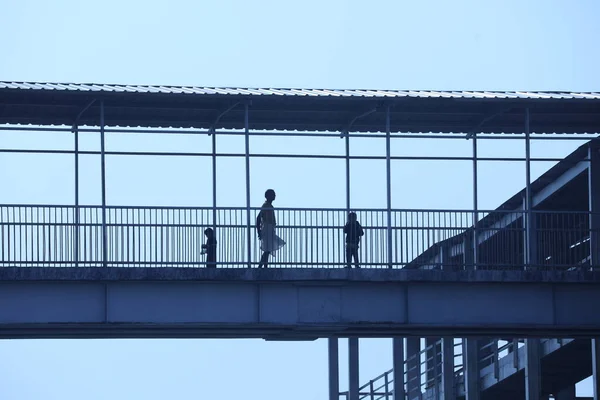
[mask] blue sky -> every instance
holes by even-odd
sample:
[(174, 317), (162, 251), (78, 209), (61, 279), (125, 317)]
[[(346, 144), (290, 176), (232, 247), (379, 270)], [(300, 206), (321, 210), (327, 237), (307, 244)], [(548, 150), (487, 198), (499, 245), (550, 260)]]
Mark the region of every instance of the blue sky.
[[(0, 25), (0, 80), (221, 86), (489, 90), (600, 90), (600, 55), (596, 49), (600, 39), (600, 3), (593, 1), (383, 1), (221, 1), (217, 2), (159, 1), (0, 1), (3, 21)], [(277, 343), (254, 340), (135, 340), (0, 341), (0, 399), (191, 399), (195, 398), (321, 400), (327, 396), (326, 342)], [(210, 205), (201, 185), (207, 185), (208, 159), (189, 159), (121, 157), (107, 160), (108, 202), (114, 205)], [(266, 186), (278, 189), (277, 205), (292, 207), (344, 207), (343, 167), (342, 163), (268, 159), (252, 161), (252, 200), (259, 206)], [(394, 208), (471, 208), (470, 163), (445, 163), (394, 163)], [(31, 157), (0, 155), (0, 203), (72, 203), (71, 160), (65, 156)], [(484, 163), (480, 167), (480, 208), (493, 208), (524, 186), (524, 165)], [(372, 161), (354, 161), (353, 187), (364, 189), (352, 193), (353, 206), (385, 207), (384, 163)], [(150, 141), (134, 136), (108, 137), (107, 147), (119, 148), (182, 149), (207, 146), (207, 137), (154, 138)], [(393, 154), (444, 155), (470, 155), (470, 141), (410, 141), (394, 142)], [(390, 340), (362, 340), (361, 345), (361, 382), (365, 381), (391, 367)], [(34, 143), (42, 148), (70, 148), (73, 139), (68, 135), (27, 135), (0, 133), (0, 146), (24, 146)], [(243, 167), (238, 160), (224, 163), (218, 178), (232, 183), (219, 191), (219, 205), (244, 205), (243, 180), (229, 171)], [(82, 203), (98, 204), (98, 158), (82, 158)], [(291, 149), (308, 153), (316, 141), (255, 138), (250, 146), (265, 153)], [(480, 155), (523, 155), (522, 143), (505, 142), (481, 143)], [(563, 157), (580, 142), (534, 144), (533, 153)], [(374, 141), (351, 148), (355, 152), (383, 152), (383, 141)], [(328, 152), (343, 152), (343, 141), (325, 138), (318, 144)], [(220, 139), (220, 149), (240, 149), (236, 138)], [(97, 136), (82, 137), (82, 146), (98, 148)], [(346, 373), (344, 341), (340, 353), (343, 389)], [(533, 166), (536, 176), (551, 165), (541, 162)], [(316, 182), (306, 176), (316, 173), (324, 177)]]

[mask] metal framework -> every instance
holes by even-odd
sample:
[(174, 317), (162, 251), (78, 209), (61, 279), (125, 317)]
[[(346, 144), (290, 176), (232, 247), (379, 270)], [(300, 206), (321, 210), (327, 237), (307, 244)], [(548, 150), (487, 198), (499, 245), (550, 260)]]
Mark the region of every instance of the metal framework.
[[(360, 250), (361, 268), (441, 270), (442, 274), (459, 270), (587, 270), (598, 266), (600, 244), (596, 230), (600, 220), (600, 161), (596, 136), (600, 131), (600, 93), (524, 92), (471, 92), (220, 88), (0, 82), (0, 132), (62, 132), (74, 134), (73, 149), (0, 148), (0, 154), (61, 154), (74, 157), (74, 204), (56, 205), (0, 204), (0, 266), (30, 271), (50, 267), (79, 267), (77, 271), (100, 267), (105, 270), (124, 267), (205, 267), (201, 251), (205, 227), (213, 227), (220, 245), (216, 259), (218, 268), (243, 268), (256, 266), (261, 251), (251, 225), (260, 208), (251, 206), (251, 160), (259, 158), (327, 159), (345, 162), (345, 203), (336, 208), (277, 208), (278, 232), (289, 243), (270, 267), (285, 268), (339, 268), (347, 266), (342, 227), (349, 211), (356, 211), (367, 233)], [(405, 350), (402, 338), (394, 338), (394, 369), (359, 387), (358, 337), (349, 338), (349, 390), (340, 394), (348, 400), (435, 398), (453, 399), (460, 395), (472, 400), (521, 369), (525, 374), (524, 397), (535, 399), (550, 393), (573, 393), (571, 385), (548, 387), (538, 378), (553, 354), (580, 346), (583, 340), (519, 340), (428, 338), (422, 350), (419, 338), (407, 338)], [(202, 157), (211, 159), (211, 203), (188, 207), (119, 206), (107, 204), (106, 156), (143, 156)], [(394, 161), (469, 161), (472, 196), (472, 209), (394, 209), (393, 202)], [(493, 211), (480, 208), (479, 163), (487, 161), (524, 162), (524, 189)], [(210, 135), (211, 151), (136, 151), (106, 150), (106, 136), (122, 134)], [(385, 161), (385, 208), (355, 208), (351, 188), (353, 159)], [(319, 152), (289, 154), (252, 152), (250, 147), (251, 137), (287, 137), (343, 139), (344, 155)], [(219, 205), (217, 163), (219, 158), (244, 160), (245, 201), (233, 208)], [(471, 140), (471, 155), (413, 156), (392, 154), (393, 142), (414, 139)], [(100, 156), (101, 205), (80, 204), (80, 156)], [(541, 140), (583, 140), (591, 140), (566, 158), (532, 156), (531, 142)], [(490, 140), (523, 141), (525, 157), (480, 156), (480, 142)], [(339, 398), (338, 338), (329, 340), (329, 399)], [(385, 154), (352, 155), (351, 142), (359, 137), (385, 141)], [(243, 137), (244, 152), (218, 152), (219, 137)], [(80, 150), (80, 136), (91, 133), (100, 135), (100, 150)], [(532, 181), (532, 163), (539, 161), (559, 163), (537, 179)], [(596, 340), (592, 351), (584, 349), (593, 359), (594, 384), (598, 382)]]
[[(582, 136), (546, 135), (534, 132), (547, 127), (550, 119), (564, 121), (571, 116), (572, 125), (584, 127), (585, 132), (598, 132), (600, 125), (600, 95), (593, 93), (526, 93), (450, 92), (446, 93), (375, 91), (300, 91), (209, 89), (138, 87), (107, 85), (21, 84), (0, 82), (1, 130), (73, 132), (75, 142), (72, 150), (1, 148), (0, 152), (74, 155), (75, 205), (0, 205), (2, 266), (175, 266), (196, 267), (205, 265), (200, 251), (204, 227), (211, 226), (218, 234), (219, 250), (218, 267), (253, 267), (261, 250), (251, 228), (258, 208), (252, 206), (250, 195), (251, 158), (345, 159), (346, 208), (328, 209), (276, 209), (280, 232), (289, 243), (273, 267), (346, 267), (342, 229), (348, 210), (357, 211), (368, 233), (360, 252), (362, 267), (390, 268), (440, 265), (441, 261), (425, 260), (424, 253), (445, 242), (456, 242), (447, 249), (447, 262), (459, 268), (512, 269), (542, 267), (572, 268), (581, 265), (591, 266), (594, 259), (589, 253), (591, 209), (547, 210), (534, 207), (535, 193), (545, 189), (543, 182), (558, 174), (552, 171), (531, 183), (531, 162), (539, 161), (566, 162), (559, 158), (531, 156), (530, 143), (534, 140), (581, 140)], [(130, 156), (210, 157), (212, 161), (212, 204), (192, 208), (128, 207), (108, 206), (106, 199), (106, 156)], [(393, 160), (472, 161), (472, 210), (413, 210), (392, 208)], [(478, 164), (483, 161), (525, 162), (525, 188), (519, 206), (488, 210), (479, 209)], [(211, 153), (187, 152), (106, 151), (106, 136), (122, 133), (211, 135)], [(250, 152), (250, 137), (266, 136), (320, 138), (337, 136), (325, 129), (337, 123), (345, 144), (345, 154), (266, 154)], [(351, 202), (351, 160), (385, 160), (386, 209), (356, 209)], [(436, 138), (472, 141), (472, 156), (394, 156), (391, 151), (392, 141), (410, 138)], [(217, 195), (217, 158), (243, 158), (245, 162), (245, 204), (230, 208), (219, 207)], [(100, 155), (101, 171), (101, 206), (80, 205), (79, 158), (83, 155)], [(526, 157), (479, 157), (478, 141), (492, 139), (523, 140)], [(354, 138), (385, 139), (385, 155), (351, 155), (350, 142)], [(218, 153), (218, 136), (244, 135), (244, 153)], [(436, 121), (437, 134), (420, 134), (427, 121), (421, 122), (417, 131), (396, 132), (424, 115)], [(100, 133), (100, 151), (79, 150), (80, 134)], [(170, 119), (197, 106), (202, 117), (193, 124), (189, 118), (165, 123), (155, 115)], [(451, 116), (469, 116), (471, 126), (465, 134), (449, 133), (459, 125)], [(548, 248), (567, 247), (559, 262), (548, 262)], [(510, 128), (511, 135), (486, 134), (494, 125)], [(146, 128), (117, 126), (124, 123), (150, 126)], [(539, 235), (544, 235), (544, 249), (538, 249)], [(576, 161), (590, 163), (588, 153)], [(322, 126), (317, 118), (330, 115)], [(569, 247), (580, 242), (575, 255)], [(302, 126), (297, 115), (307, 115)], [(46, 124), (67, 123), (70, 128)], [(78, 110), (70, 119), (67, 110)], [(295, 127), (314, 130), (294, 132)], [(448, 125), (438, 125), (445, 117)], [(565, 227), (571, 229), (565, 238)]]
[[(543, 241), (546, 247), (566, 246), (570, 249), (575, 243), (588, 243), (592, 209), (539, 210), (533, 204), (535, 192), (544, 187), (531, 181), (531, 163), (535, 161), (565, 161), (549, 157), (531, 157), (530, 144), (532, 140), (581, 140), (581, 136), (532, 135), (530, 106), (543, 125), (558, 106), (567, 109), (578, 125), (598, 131), (600, 102), (599, 94), (487, 93), (448, 93), (442, 98), (433, 97), (430, 92), (421, 92), (407, 99), (404, 92), (350, 91), (312, 94), (305, 99), (287, 91), (281, 97), (290, 104), (283, 104), (271, 95), (257, 95), (251, 90), (200, 95), (182, 100), (176, 88), (146, 88), (152, 95), (139, 88), (124, 87), (121, 94), (114, 86), (84, 85), (55, 93), (61, 84), (18, 84), (0, 83), (1, 122), (1, 130), (73, 132), (74, 149), (54, 150), (2, 148), (1, 153), (65, 154), (74, 156), (75, 205), (30, 206), (26, 205), (1, 205), (0, 210), (2, 243), (0, 263), (4, 266), (178, 266), (193, 267), (204, 266), (200, 252), (204, 227), (210, 226), (218, 232), (219, 242), (228, 244), (220, 248), (217, 265), (221, 267), (251, 267), (257, 263), (258, 243), (253, 234), (252, 223), (258, 208), (252, 207), (250, 195), (251, 158), (345, 159), (346, 189), (345, 209), (277, 209), (280, 231), (290, 244), (273, 266), (288, 267), (345, 267), (343, 227), (348, 210), (357, 211), (368, 233), (360, 254), (362, 267), (389, 268), (441, 265), (441, 261), (425, 260), (423, 254), (444, 242), (457, 242), (447, 250), (447, 264), (462, 264), (462, 268), (522, 268), (545, 267), (572, 268), (582, 264), (592, 266), (589, 245), (577, 246), (577, 254), (562, 255), (560, 263), (538, 260), (538, 236), (547, 234)], [(106, 201), (106, 157), (120, 155), (198, 157), (210, 157), (212, 161), (212, 204), (195, 208), (125, 207), (109, 206)], [(473, 210), (409, 210), (392, 208), (393, 160), (472, 161)], [(250, 138), (259, 136), (300, 137), (335, 137), (336, 133), (323, 131), (332, 121), (311, 131), (271, 130), (281, 125), (275, 115), (294, 115), (299, 112), (307, 114), (306, 129), (319, 123), (313, 119), (329, 110), (345, 110), (349, 117), (339, 116), (341, 136), (345, 143), (345, 155), (311, 154), (263, 154), (250, 152)], [(524, 161), (526, 174), (521, 206), (496, 210), (480, 210), (478, 199), (478, 163), (482, 161)], [(206, 134), (212, 137), (211, 153), (188, 152), (106, 151), (106, 136), (120, 133), (153, 134)], [(386, 206), (385, 210), (353, 208), (351, 202), (351, 160), (385, 160)], [(217, 193), (217, 162), (219, 158), (243, 157), (245, 161), (245, 207), (219, 208)], [(472, 156), (391, 156), (391, 141), (407, 138), (472, 140)], [(438, 120), (452, 114), (469, 115), (474, 122), (466, 134), (446, 133), (457, 125), (437, 126), (440, 134), (398, 133), (404, 119), (421, 115), (423, 111), (430, 117)], [(99, 155), (101, 166), (101, 203), (99, 207), (80, 205), (79, 158), (83, 155)], [(162, 111), (165, 118), (199, 104), (216, 110), (210, 123), (196, 122), (207, 129), (155, 127), (158, 122), (150, 113)], [(526, 157), (478, 157), (478, 141), (491, 139), (524, 140)], [(385, 138), (385, 155), (351, 155), (349, 142), (356, 137)], [(221, 135), (244, 135), (244, 154), (219, 153), (216, 145)], [(100, 151), (79, 150), (80, 135), (94, 132), (100, 135)], [(478, 132), (496, 121), (506, 126), (510, 119), (513, 135), (494, 135)], [(80, 103), (80, 109), (69, 121), (70, 129), (46, 124), (67, 121), (63, 114)], [(150, 128), (118, 127), (121, 122), (145, 124)], [(166, 110), (165, 95), (181, 102)], [(501, 249), (483, 249), (493, 241), (505, 243)], [(253, 112), (259, 117), (258, 130), (251, 130)], [(379, 133), (364, 134), (365, 123)], [(191, 121), (170, 121), (183, 127)], [(563, 236), (567, 225), (571, 231), (568, 239)], [(591, 162), (587, 154), (577, 162)], [(516, 118), (521, 118), (521, 130), (515, 123)], [(290, 122), (289, 129), (301, 126)], [(80, 127), (95, 122), (97, 126)], [(35, 126), (22, 124), (37, 121)], [(393, 118), (401, 120), (394, 125)]]

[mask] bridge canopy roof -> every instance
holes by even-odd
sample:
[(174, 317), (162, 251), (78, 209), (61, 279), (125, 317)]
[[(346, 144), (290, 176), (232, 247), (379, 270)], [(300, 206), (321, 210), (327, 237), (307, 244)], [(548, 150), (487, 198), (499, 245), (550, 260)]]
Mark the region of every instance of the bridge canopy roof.
[(100, 102), (104, 104), (106, 126), (125, 127), (244, 129), (244, 106), (249, 105), (249, 128), (253, 130), (382, 132), (386, 131), (386, 109), (390, 108), (390, 132), (414, 133), (524, 133), (525, 108), (530, 109), (530, 132), (535, 133), (600, 133), (600, 92), (450, 91), (415, 90), (364, 90), (225, 88), (173, 86), (9, 82), (0, 82), (0, 124), (43, 125), (73, 125), (80, 114), (79, 125), (100, 125)]

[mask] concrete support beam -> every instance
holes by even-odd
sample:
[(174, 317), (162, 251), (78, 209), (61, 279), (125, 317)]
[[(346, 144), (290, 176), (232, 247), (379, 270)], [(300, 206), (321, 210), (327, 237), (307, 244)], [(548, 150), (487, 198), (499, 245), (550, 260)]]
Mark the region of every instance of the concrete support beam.
[(480, 378), (479, 355), (479, 340), (472, 338), (468, 338), (463, 341), (464, 350), (463, 348), (464, 366), (464, 376), (466, 400), (480, 400)]
[(441, 350), (442, 362), (442, 381), (441, 385), (442, 394), (441, 399), (446, 400), (456, 400), (456, 391), (454, 375), (454, 339), (451, 337), (444, 337), (442, 340)]
[(339, 400), (339, 355), (338, 338), (328, 338), (328, 361), (329, 383), (329, 400)]
[(405, 386), (404, 371), (404, 343), (403, 339), (399, 337), (395, 337), (393, 340), (393, 372), (394, 392), (394, 396), (393, 400), (406, 400)]
[(359, 377), (359, 339), (356, 337), (352, 337), (348, 339), (348, 346), (349, 382), (349, 400), (359, 400), (359, 388), (360, 384)]
[(525, 386), (526, 400), (542, 400), (541, 391), (541, 348), (539, 339), (526, 339), (525, 344), (526, 363), (525, 368)]
[(416, 337), (408, 337), (406, 340), (406, 359), (407, 391), (408, 399), (413, 399), (421, 395), (421, 387), (420, 355), (421, 347), (420, 338)]
[[(569, 274), (548, 274), (548, 280), (535, 282), (498, 280), (479, 281), (475, 279), (458, 281), (430, 281), (414, 279), (402, 281), (394, 274), (404, 272), (386, 269), (379, 271), (277, 271), (273, 280), (254, 278), (252, 272), (259, 272), (268, 277), (271, 271), (223, 271), (207, 269), (200, 271), (214, 281), (41, 281), (0, 281), (0, 338), (131, 338), (190, 337), (223, 338), (232, 337), (286, 339), (306, 339), (322, 337), (381, 337), (416, 336), (493, 337), (499, 334), (516, 337), (522, 336), (559, 337), (595, 335), (600, 328), (600, 314), (590, 304), (600, 303), (600, 292), (591, 272), (585, 272), (580, 282), (568, 282)], [(245, 272), (248, 276), (235, 280), (214, 279), (222, 272), (230, 274)], [(282, 281), (289, 275), (297, 277), (297, 281)], [(485, 271), (470, 271), (474, 277)]]

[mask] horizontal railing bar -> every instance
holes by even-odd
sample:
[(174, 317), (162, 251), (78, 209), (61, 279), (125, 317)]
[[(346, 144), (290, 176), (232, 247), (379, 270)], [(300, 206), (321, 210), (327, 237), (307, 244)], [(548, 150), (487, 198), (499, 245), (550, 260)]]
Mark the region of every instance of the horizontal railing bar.
[[(0, 153), (46, 154), (89, 155), (124, 156), (155, 156), (168, 157), (172, 156), (181, 157), (212, 157), (213, 153), (195, 152), (173, 152), (139, 151), (106, 151), (103, 153), (97, 150), (78, 150), (78, 151), (63, 149), (28, 149), (0, 148)], [(347, 155), (324, 154), (319, 155), (315, 154), (300, 154), (288, 153), (284, 154), (256, 153), (251, 153), (247, 156), (251, 158), (293, 158), (316, 159), (338, 159), (343, 160), (347, 159), (362, 160), (386, 160), (387, 156), (361, 155)], [(390, 160), (421, 161), (472, 161), (476, 158), (465, 156), (390, 156)], [(517, 157), (477, 157), (476, 160), (483, 162), (526, 162), (527, 158)], [(530, 157), (529, 162), (560, 162), (565, 158), (536, 157)], [(246, 158), (246, 153), (216, 153), (216, 157), (239, 158)], [(589, 161), (589, 159), (580, 159), (580, 161)]]
[[(391, 209), (392, 213), (456, 213), (468, 216), (477, 210), (477, 214), (491, 214), (502, 215), (517, 214), (526, 215), (526, 211), (521, 209), (517, 210), (490, 210), (480, 209), (476, 210), (468, 209)], [(139, 209), (152, 210), (171, 210), (175, 211), (198, 210), (212, 211), (214, 209), (219, 210), (246, 211), (248, 207), (224, 207), (222, 206), (214, 208), (209, 206), (139, 206), (117, 205), (107, 205), (106, 210), (128, 209), (133, 210)], [(38, 208), (79, 208), (80, 210), (87, 209), (102, 209), (102, 205), (80, 205), (80, 206), (60, 204), (18, 204), (11, 203), (7, 204), (0, 204), (0, 207), (6, 207), (23, 208), (27, 207)], [(277, 207), (275, 211), (288, 211), (339, 212), (347, 212), (348, 208), (307, 208)], [(597, 214), (589, 211), (569, 210), (531, 210), (532, 213), (539, 214), (580, 214), (584, 215)], [(357, 212), (387, 212), (387, 209), (379, 208), (356, 208), (352, 207), (351, 210)], [(250, 207), (250, 211), (260, 211), (263, 207)]]

